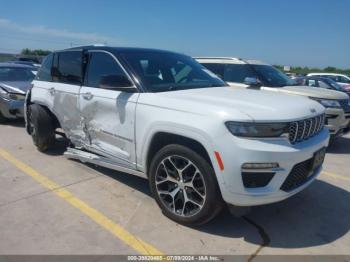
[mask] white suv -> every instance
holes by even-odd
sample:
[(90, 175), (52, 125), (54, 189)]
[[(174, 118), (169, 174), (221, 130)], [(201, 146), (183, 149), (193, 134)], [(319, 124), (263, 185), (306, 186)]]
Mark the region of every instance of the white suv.
[(271, 203), (288, 198), (308, 186), (320, 172), (329, 138), (328, 130), (324, 128), (324, 109), (320, 104), (302, 97), (296, 97), (275, 93), (233, 89), (190, 57), (172, 52), (148, 49), (88, 46), (55, 52), (46, 58), (26, 99), (26, 127), (38, 149), (44, 151), (54, 146), (55, 130), (61, 128), (72, 145), (65, 154), (69, 158), (76, 159), (147, 178), (156, 201), (166, 216), (182, 224), (202, 224), (213, 218), (221, 209), (224, 203), (237, 206), (250, 206)]

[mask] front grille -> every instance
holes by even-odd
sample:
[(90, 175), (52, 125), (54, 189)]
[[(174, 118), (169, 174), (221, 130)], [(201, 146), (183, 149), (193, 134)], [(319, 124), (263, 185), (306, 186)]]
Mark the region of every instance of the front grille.
[(344, 112), (349, 113), (350, 111), (350, 104), (349, 99), (344, 99), (346, 100), (340, 100), (339, 102), (344, 111)]
[(323, 128), (324, 127), (325, 115), (323, 114), (312, 118), (301, 120), (302, 121), (297, 121), (290, 123), (289, 130), (289, 139), (292, 144), (294, 144), (308, 139), (319, 133)]
[(310, 177), (310, 172), (312, 172), (313, 159), (309, 159), (294, 166), (292, 170), (282, 185), (280, 189), (287, 192), (291, 191), (302, 185), (308, 181), (312, 176), (312, 174)]

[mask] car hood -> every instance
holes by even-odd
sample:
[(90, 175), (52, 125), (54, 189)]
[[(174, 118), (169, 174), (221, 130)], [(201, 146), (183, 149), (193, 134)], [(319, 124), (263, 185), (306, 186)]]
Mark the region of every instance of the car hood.
[(214, 115), (219, 118), (224, 118), (225, 120), (275, 121), (287, 121), (301, 119), (314, 116), (324, 112), (324, 107), (318, 103), (307, 98), (296, 96), (258, 90), (237, 89), (233, 89), (229, 87), (217, 87), (213, 88), (206, 88), (168, 92), (156, 93), (144, 93), (140, 98), (141, 103), (159, 107), (198, 114), (206, 116), (209, 115)]
[[(312, 87), (306, 86), (295, 86), (275, 87), (266, 87), (264, 86), (260, 88), (263, 90), (284, 93), (292, 94), (296, 95), (316, 98), (325, 99), (331, 99), (335, 100), (348, 99), (348, 95), (343, 92), (321, 88)], [(245, 84), (229, 82), (228, 83), (231, 87), (242, 88), (246, 88), (258, 90), (260, 89), (255, 88), (249, 88), (249, 86)]]
[(5, 81), (1, 82), (0, 80), (0, 87), (4, 89), (8, 92), (10, 93), (14, 93), (25, 94), (30, 87), (31, 86), (31, 82), (27, 81)]
[(319, 88), (304, 86), (284, 86), (286, 87), (276, 88), (265, 88), (264, 86), (264, 89), (269, 90), (288, 93), (298, 95), (323, 99), (330, 99), (337, 100), (348, 99), (348, 97), (345, 93), (333, 90), (323, 89), (325, 88)]

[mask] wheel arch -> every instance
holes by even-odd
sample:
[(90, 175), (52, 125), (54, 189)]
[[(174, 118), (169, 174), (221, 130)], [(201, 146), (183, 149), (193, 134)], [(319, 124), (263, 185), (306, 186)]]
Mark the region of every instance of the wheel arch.
[(185, 146), (193, 150), (199, 154), (214, 168), (210, 155), (207, 149), (202, 142), (198, 141), (198, 139), (181, 134), (164, 131), (159, 131), (154, 133), (150, 140), (146, 153), (144, 162), (145, 166), (146, 174), (148, 174), (149, 167), (152, 160), (155, 155), (159, 150), (167, 145), (173, 144), (177, 144)]
[(36, 104), (42, 107), (48, 112), (52, 119), (54, 123), (54, 127), (56, 128), (60, 128), (62, 127), (60, 122), (58, 118), (55, 114), (50, 108), (47, 104), (41, 101), (31, 101), (31, 94), (32, 93), (28, 92), (27, 97), (25, 104), (26, 110), (25, 109), (26, 127), (28, 134), (30, 134), (29, 125), (28, 127), (27, 121), (28, 115), (27, 117), (29, 105)]

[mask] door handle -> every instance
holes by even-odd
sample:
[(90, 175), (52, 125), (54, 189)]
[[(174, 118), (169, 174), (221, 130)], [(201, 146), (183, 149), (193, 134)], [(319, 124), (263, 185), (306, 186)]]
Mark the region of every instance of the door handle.
[(91, 100), (93, 97), (93, 95), (89, 92), (82, 94), (83, 98), (86, 100)]
[(52, 95), (54, 95), (56, 91), (55, 88), (54, 89), (53, 87), (49, 89), (49, 93)]

